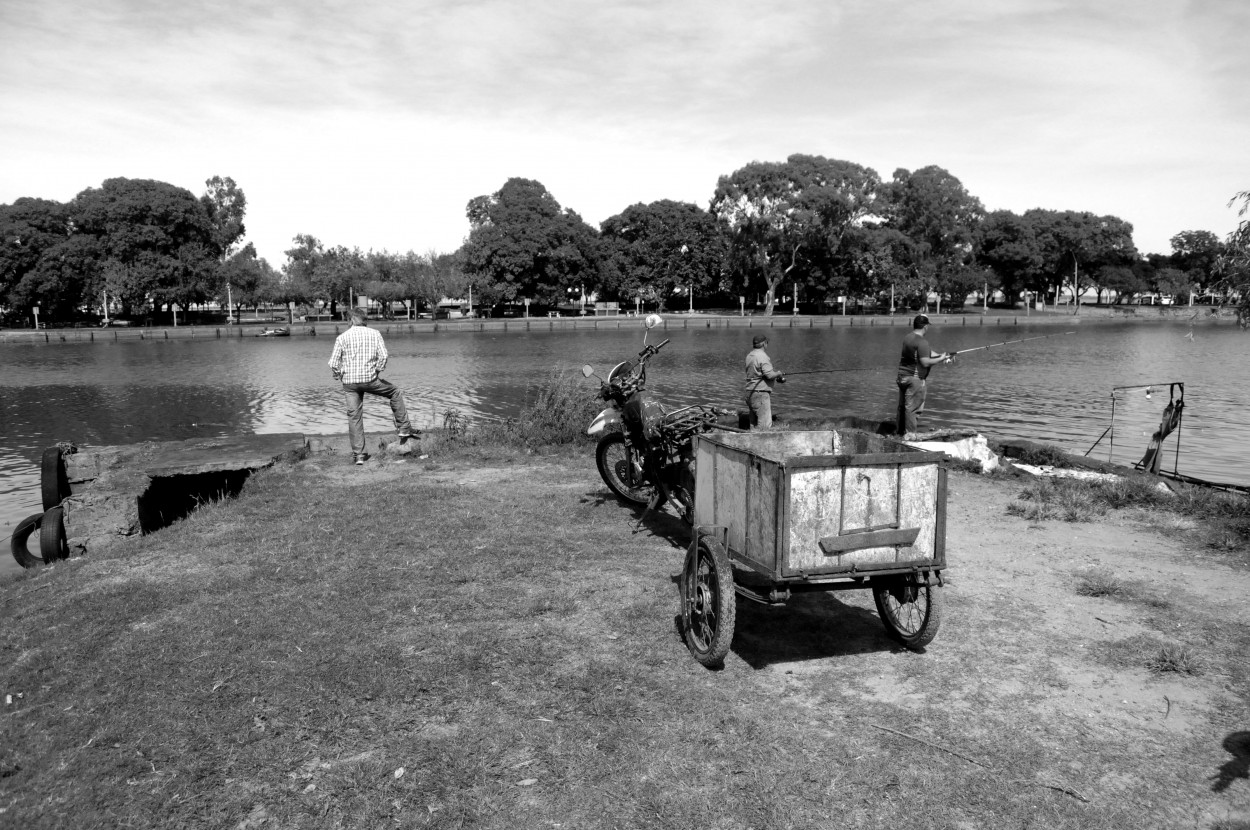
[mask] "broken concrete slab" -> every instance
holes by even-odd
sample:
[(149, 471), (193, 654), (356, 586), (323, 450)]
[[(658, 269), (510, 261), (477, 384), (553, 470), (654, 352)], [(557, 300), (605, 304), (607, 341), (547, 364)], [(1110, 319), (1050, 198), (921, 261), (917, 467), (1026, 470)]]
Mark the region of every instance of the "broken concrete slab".
[(80, 446), (62, 455), (72, 494), (64, 501), (66, 536), (71, 549), (81, 553), (142, 532), (148, 532), (182, 518), (203, 501), (236, 494), (251, 473), (278, 463), (292, 463), (308, 456), (308, 442), (302, 434), (247, 435), (105, 447)]

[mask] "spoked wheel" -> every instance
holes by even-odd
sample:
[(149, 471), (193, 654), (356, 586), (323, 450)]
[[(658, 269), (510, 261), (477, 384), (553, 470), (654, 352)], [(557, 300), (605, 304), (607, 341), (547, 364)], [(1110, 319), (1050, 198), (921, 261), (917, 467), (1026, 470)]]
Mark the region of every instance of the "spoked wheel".
[(696, 660), (706, 667), (715, 668), (722, 666), (733, 637), (736, 613), (736, 598), (731, 564), (723, 546), (709, 536), (701, 535), (696, 545), (688, 552), (680, 581), (681, 603), (681, 628), (687, 647)]
[(940, 628), (941, 616), (940, 592), (931, 586), (919, 582), (914, 576), (904, 576), (874, 586), (873, 591), (876, 607), (887, 630), (906, 647), (915, 650), (921, 649), (932, 641)]
[(624, 433), (615, 432), (607, 435), (599, 441), (596, 451), (597, 466), (604, 481), (618, 498), (631, 504), (642, 506), (648, 505), (654, 495), (656, 488), (642, 481), (641, 460), (630, 447), (626, 446)]

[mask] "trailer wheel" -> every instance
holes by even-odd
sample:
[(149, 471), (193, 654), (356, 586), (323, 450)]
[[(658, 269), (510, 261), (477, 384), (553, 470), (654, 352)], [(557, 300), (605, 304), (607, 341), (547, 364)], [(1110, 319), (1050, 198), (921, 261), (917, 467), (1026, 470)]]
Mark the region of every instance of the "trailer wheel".
[(698, 662), (709, 668), (721, 668), (733, 637), (736, 613), (736, 595), (731, 564), (723, 546), (710, 536), (700, 535), (696, 545), (688, 552), (680, 581), (682, 634), (689, 651)]
[(28, 547), (28, 541), (31, 535), (40, 528), (44, 517), (44, 513), (38, 513), (27, 517), (17, 524), (11, 535), (10, 544), (11, 552), (16, 562), (23, 568), (32, 568), (44, 563), (41, 555), (32, 554)]
[(602, 478), (616, 496), (625, 502), (644, 507), (651, 501), (655, 488), (642, 482), (641, 477), (640, 460), (631, 448), (626, 446), (624, 433), (614, 432), (607, 435), (599, 441), (596, 450), (596, 458), (597, 466)]
[(940, 593), (932, 586), (920, 583), (914, 576), (904, 576), (873, 587), (873, 595), (878, 612), (887, 631), (909, 649), (921, 650), (932, 641), (940, 628), (941, 616)]
[(41, 492), (43, 509), (46, 511), (60, 504), (64, 498), (70, 494), (66, 471), (61, 449), (57, 447), (51, 447), (44, 450), (41, 461)]
[(57, 506), (45, 512), (42, 520), (40, 532), (40, 550), (44, 562), (50, 564), (59, 559), (68, 559), (69, 553), (63, 519), (63, 507)]

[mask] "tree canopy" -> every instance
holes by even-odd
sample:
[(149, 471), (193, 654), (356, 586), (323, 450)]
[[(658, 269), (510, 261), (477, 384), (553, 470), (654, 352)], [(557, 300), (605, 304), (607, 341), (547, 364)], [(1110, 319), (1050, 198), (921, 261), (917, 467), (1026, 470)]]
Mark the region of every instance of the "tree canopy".
[(626, 303), (635, 297), (663, 304), (674, 295), (691, 289), (701, 293), (718, 289), (726, 254), (726, 243), (714, 216), (693, 204), (662, 199), (647, 205), (636, 204), (603, 222), (600, 231), (602, 244), (599, 286), (607, 295)]
[(832, 268), (846, 232), (872, 213), (879, 194), (880, 180), (875, 171), (851, 162), (795, 153), (784, 162), (753, 162), (719, 179), (710, 210), (726, 227), (730, 242), (730, 276), (734, 286), (745, 293), (760, 291), (765, 295), (765, 314), (772, 314), (778, 286), (786, 280), (823, 284), (827, 291), (835, 280), (844, 285), (846, 277)]
[(466, 273), (494, 297), (503, 300), (532, 297), (541, 302), (557, 303), (567, 298), (567, 290), (597, 279), (598, 235), (577, 213), (563, 208), (540, 182), (512, 177), (494, 194), (475, 197), (465, 207), (472, 231), (461, 250), (461, 262)]

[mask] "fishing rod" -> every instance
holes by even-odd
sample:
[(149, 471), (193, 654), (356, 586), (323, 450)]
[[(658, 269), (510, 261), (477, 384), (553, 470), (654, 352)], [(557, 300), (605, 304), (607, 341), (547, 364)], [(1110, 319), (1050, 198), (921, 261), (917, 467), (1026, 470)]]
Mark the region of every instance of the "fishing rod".
[(886, 369), (881, 367), (856, 367), (852, 368), (845, 368), (818, 370), (788, 371), (782, 373), (787, 377), (799, 375), (819, 374), (824, 373), (857, 372), (871, 372), (886, 371)]
[(950, 352), (950, 356), (988, 349), (996, 347), (1042, 339), (1077, 333), (1074, 331), (1065, 332), (1052, 334), (1006, 341)]

